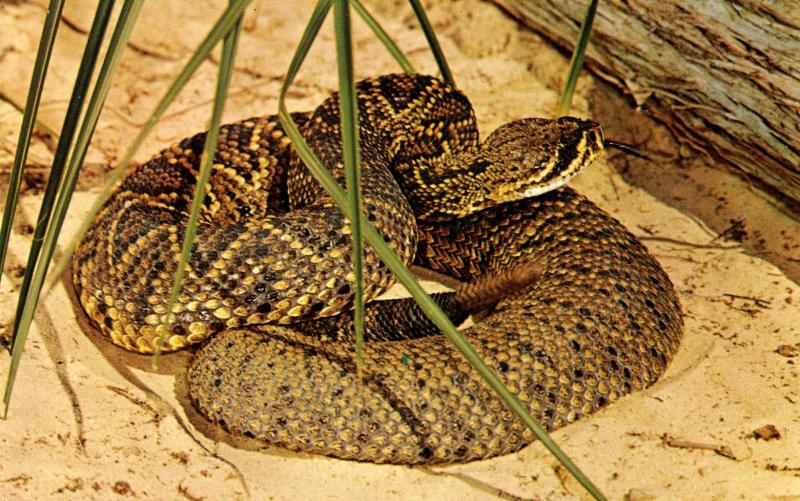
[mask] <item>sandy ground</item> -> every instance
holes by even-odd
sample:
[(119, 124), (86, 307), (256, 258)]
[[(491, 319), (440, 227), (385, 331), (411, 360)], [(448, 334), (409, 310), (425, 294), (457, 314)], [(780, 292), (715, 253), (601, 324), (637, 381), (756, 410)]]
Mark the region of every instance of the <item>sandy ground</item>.
[[(667, 270), (679, 290), (686, 317), (685, 341), (663, 380), (646, 391), (627, 397), (596, 415), (554, 433), (554, 438), (611, 499), (800, 499), (800, 309), (800, 287), (773, 264), (747, 254), (737, 242), (722, 239), (706, 225), (628, 184), (602, 160), (575, 180), (575, 186), (638, 233)], [(516, 454), (464, 465), (430, 468), (380, 466), (295, 454), (272, 448), (259, 451), (237, 449), (203, 434), (178, 400), (172, 368), (186, 357), (163, 357), (160, 373), (147, 369), (149, 359), (131, 356), (81, 333), (62, 282), (42, 302), (22, 363), (8, 420), (0, 422), (0, 497), (7, 499), (375, 499), (561, 499), (587, 496), (539, 443)], [(534, 35), (521, 30), (488, 2), (436, 2), (429, 11), (460, 87), (472, 98), (484, 132), (520, 116), (548, 116), (555, 109), (567, 59)], [(96, 195), (106, 170), (118, 157), (225, 1), (180, 12), (179, 3), (148, 2), (107, 103), (64, 233), (71, 236)], [(225, 118), (229, 120), (275, 112), (277, 89), (313, 1), (256, 1), (248, 12)], [(22, 102), (44, 12), (40, 1), (0, 3), (0, 91), (13, 101)], [(69, 1), (41, 111), (44, 122), (58, 130), (91, 16), (84, 7), (92, 2)], [(214, 59), (204, 64), (136, 157), (142, 161), (164, 146), (205, 127), (216, 69)], [(16, 289), (40, 199), (36, 188), (52, 153), (41, 138), (36, 143), (0, 298), (0, 322), (7, 327), (12, 317)], [(291, 93), (293, 109), (310, 109), (336, 86), (331, 28), (327, 26)], [(423, 39), (405, 2), (367, 1), (421, 72), (436, 71)], [(355, 22), (358, 76), (396, 71), (395, 64), (360, 22)], [(0, 173), (8, 172), (20, 117), (12, 106), (0, 101)], [(588, 74), (580, 79), (579, 94), (590, 97), (596, 84)], [(588, 116), (591, 98), (578, 97), (574, 114)], [(0, 373), (6, 374), (9, 357), (0, 357)], [(777, 431), (757, 439), (755, 429)]]

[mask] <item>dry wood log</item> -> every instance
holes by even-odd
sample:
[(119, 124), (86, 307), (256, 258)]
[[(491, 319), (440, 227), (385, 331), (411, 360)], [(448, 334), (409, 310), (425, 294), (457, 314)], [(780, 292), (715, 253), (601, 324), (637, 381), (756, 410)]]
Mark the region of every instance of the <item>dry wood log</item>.
[[(795, 209), (800, 208), (800, 3), (796, 0), (712, 0), (602, 0), (599, 5), (586, 57), (589, 68), (630, 94), (636, 102), (666, 124), (679, 139), (744, 174)], [(588, 0), (492, 0), (531, 29), (572, 50)]]

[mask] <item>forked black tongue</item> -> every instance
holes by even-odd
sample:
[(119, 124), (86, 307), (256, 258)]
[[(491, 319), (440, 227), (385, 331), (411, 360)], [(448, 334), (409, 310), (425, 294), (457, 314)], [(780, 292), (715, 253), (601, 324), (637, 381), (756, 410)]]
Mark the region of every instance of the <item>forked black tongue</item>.
[(641, 153), (636, 150), (631, 146), (624, 143), (617, 142), (606, 139), (603, 144), (605, 148), (613, 148), (638, 158), (652, 162), (653, 160), (649, 157)]

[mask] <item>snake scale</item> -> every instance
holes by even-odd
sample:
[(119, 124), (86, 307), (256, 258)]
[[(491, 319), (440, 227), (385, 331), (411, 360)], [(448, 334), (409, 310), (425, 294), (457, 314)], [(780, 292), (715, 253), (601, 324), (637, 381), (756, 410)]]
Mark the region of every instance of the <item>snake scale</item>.
[[(196, 240), (181, 293), (171, 315), (167, 315), (168, 296), (195, 183), (204, 133), (184, 140), (128, 173), (96, 218), (73, 257), (73, 281), (79, 301), (95, 326), (115, 343), (130, 350), (151, 353), (158, 342), (165, 351), (200, 343), (188, 370), (189, 396), (201, 414), (229, 431), (295, 450), (365, 461), (408, 464), (462, 462), (516, 451), (534, 438), (444, 338), (405, 302), (370, 302), (363, 371), (358, 379), (348, 320), (353, 299), (349, 225), (299, 159), (274, 116), (246, 120), (222, 127)], [(387, 75), (358, 82), (363, 202), (364, 213), (402, 260), (463, 281), (476, 283), (514, 268), (536, 268), (534, 283), (504, 293), (487, 315), (462, 332), (509, 388), (548, 429), (559, 428), (657, 380), (677, 348), (683, 327), (679, 304), (668, 276), (634, 236), (609, 215), (563, 184), (603, 151), (604, 139), (597, 123), (573, 118), (519, 120), (502, 126), (480, 143), (472, 106), (462, 93), (432, 76)], [(305, 137), (337, 180), (344, 183), (337, 98), (334, 93), (312, 113), (295, 114)], [(392, 276), (368, 246), (365, 250), (365, 293), (372, 299), (393, 284)]]

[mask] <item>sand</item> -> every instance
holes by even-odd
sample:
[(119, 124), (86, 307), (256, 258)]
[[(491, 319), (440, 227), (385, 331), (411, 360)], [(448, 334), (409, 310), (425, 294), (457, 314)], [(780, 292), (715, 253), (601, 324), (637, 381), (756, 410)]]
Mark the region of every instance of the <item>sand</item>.
[[(555, 432), (552, 436), (611, 499), (800, 499), (800, 308), (800, 287), (775, 265), (747, 253), (738, 242), (721, 238), (708, 226), (629, 184), (604, 159), (576, 178), (574, 185), (639, 235), (669, 273), (680, 295), (686, 319), (684, 343), (663, 379), (652, 388), (622, 399), (590, 418)], [(22, 361), (8, 418), (0, 423), (0, 497), (7, 499), (367, 499), (583, 499), (587, 495), (539, 443), (495, 460), (438, 468), (371, 465), (291, 453), (278, 449), (244, 450), (204, 435), (178, 399), (173, 367), (185, 361), (186, 356), (163, 356), (159, 371), (149, 370), (149, 358), (131, 355), (81, 332), (63, 280), (42, 300)], [(458, 84), (473, 101), (483, 131), (522, 116), (550, 116), (555, 108), (568, 58), (485, 2), (427, 2)], [(76, 230), (108, 172), (225, 2), (182, 9), (183, 3), (147, 2), (104, 111), (63, 233), (62, 246)], [(274, 113), (281, 79), (314, 1), (262, 1), (249, 8), (224, 119)], [(0, 93), (0, 172), (6, 180), (21, 116), (7, 101), (23, 102), (44, 12), (44, 1), (0, 3)], [(0, 296), (0, 322), (5, 330), (12, 321), (18, 283), (40, 201), (41, 180), (53, 153), (40, 137), (35, 143)], [(58, 130), (91, 17), (88, 1), (68, 3), (42, 105), (42, 121)], [(136, 156), (140, 162), (170, 143), (206, 127), (216, 71), (217, 54), (204, 64)], [(337, 85), (331, 24), (325, 26), (293, 89), (291, 108), (309, 110)], [(421, 72), (436, 72), (425, 41), (404, 1), (367, 2)], [(360, 21), (355, 21), (356, 70), (358, 77), (396, 71), (397, 66)], [(587, 117), (599, 83), (589, 73), (580, 78), (573, 114)], [(6, 374), (10, 357), (0, 356), (0, 374)], [(620, 120), (635, 112), (621, 107)]]

